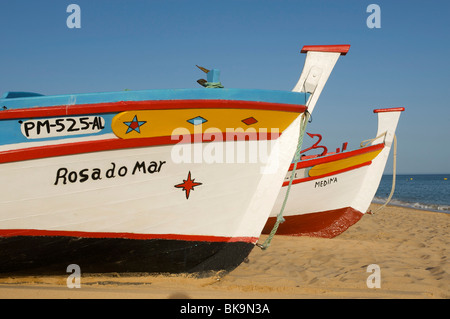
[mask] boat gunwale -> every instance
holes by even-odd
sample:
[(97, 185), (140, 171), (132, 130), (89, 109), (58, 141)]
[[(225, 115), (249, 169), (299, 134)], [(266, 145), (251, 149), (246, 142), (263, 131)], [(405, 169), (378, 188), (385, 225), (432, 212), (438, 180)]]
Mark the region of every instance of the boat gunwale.
[(0, 120), (46, 117), (81, 115), (92, 114), (115, 113), (126, 111), (149, 110), (197, 109), (253, 109), (275, 111), (286, 112), (303, 113), (307, 110), (307, 106), (300, 104), (293, 104), (253, 101), (233, 100), (213, 100), (157, 100), (135, 101), (125, 101), (89, 104), (47, 106), (30, 108), (14, 109), (7, 109), (0, 112)]
[[(306, 168), (315, 165), (322, 164), (337, 160), (344, 159), (355, 156), (383, 149), (386, 146), (383, 142), (378, 144), (372, 145), (358, 149), (347, 151), (342, 152), (329, 155), (325, 155), (320, 157), (301, 161), (297, 164), (297, 169)], [(294, 164), (291, 164), (288, 171), (292, 171), (294, 168)]]

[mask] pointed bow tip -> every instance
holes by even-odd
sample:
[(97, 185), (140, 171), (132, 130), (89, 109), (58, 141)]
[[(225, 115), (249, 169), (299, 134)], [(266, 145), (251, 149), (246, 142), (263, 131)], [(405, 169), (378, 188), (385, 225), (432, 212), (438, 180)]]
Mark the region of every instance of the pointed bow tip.
[(306, 45), (302, 47), (301, 53), (307, 53), (308, 51), (327, 52), (332, 52), (339, 53), (342, 55), (346, 55), (350, 49), (350, 45), (346, 44), (344, 45)]
[(405, 108), (403, 107), (397, 107), (393, 108), (386, 108), (374, 109), (373, 112), (374, 113), (392, 112), (401, 112), (405, 111)]

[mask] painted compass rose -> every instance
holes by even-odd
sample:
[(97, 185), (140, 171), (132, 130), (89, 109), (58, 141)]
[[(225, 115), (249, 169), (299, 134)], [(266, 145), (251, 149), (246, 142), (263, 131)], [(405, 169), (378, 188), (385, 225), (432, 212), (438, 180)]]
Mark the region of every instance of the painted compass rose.
[(188, 176), (186, 180), (183, 180), (183, 183), (181, 183), (173, 186), (177, 188), (182, 188), (183, 191), (185, 191), (186, 199), (189, 199), (190, 191), (195, 189), (193, 188), (202, 184), (203, 183), (195, 182), (195, 179), (191, 179), (191, 173), (189, 170)]

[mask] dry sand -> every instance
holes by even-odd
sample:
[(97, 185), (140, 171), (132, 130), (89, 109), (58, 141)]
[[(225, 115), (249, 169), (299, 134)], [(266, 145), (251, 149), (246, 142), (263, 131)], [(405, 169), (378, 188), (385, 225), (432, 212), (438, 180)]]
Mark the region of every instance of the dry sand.
[[(267, 250), (255, 248), (250, 255), (248, 261), (226, 275), (200, 279), (187, 276), (153, 276), (146, 274), (130, 276), (116, 274), (101, 276), (81, 275), (81, 288), (69, 289), (66, 284), (67, 277), (28, 277), (0, 278), (0, 298), (136, 298), (159, 299), (174, 298), (241, 299), (364, 298), (398, 298), (402, 299), (419, 298), (429, 298), (446, 299), (450, 298), (450, 269), (449, 256), (450, 238), (449, 234), (450, 214), (429, 212), (389, 206), (373, 215), (366, 214), (360, 221), (338, 237), (331, 239), (299, 237), (276, 236)], [(366, 272), (369, 264), (377, 264), (380, 269), (380, 288), (368, 288), (367, 281), (372, 272)], [(378, 205), (371, 205), (373, 210)]]

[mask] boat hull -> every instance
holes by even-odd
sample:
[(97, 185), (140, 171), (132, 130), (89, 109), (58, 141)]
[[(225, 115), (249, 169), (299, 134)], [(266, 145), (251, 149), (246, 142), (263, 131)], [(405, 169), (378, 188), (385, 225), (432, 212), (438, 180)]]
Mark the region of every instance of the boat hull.
[[(47, 106), (52, 100), (32, 108), (20, 109), (28, 101), (15, 101), (0, 115), (2, 138), (0, 142), (0, 175), (4, 191), (0, 195), (0, 273), (65, 274), (68, 265), (77, 264), (82, 272), (204, 273), (221, 270), (229, 271), (241, 263), (256, 244), (290, 163), (299, 135), (300, 115), (306, 108), (299, 104), (279, 104), (272, 102), (239, 100), (240, 90), (219, 91), (233, 96), (234, 100), (214, 99), (207, 89), (205, 99), (138, 101), (116, 102), (88, 105)], [(78, 125), (77, 134), (71, 135), (67, 129), (69, 122)], [(286, 96), (294, 95), (295, 99), (303, 94), (286, 92)], [(224, 128), (233, 128), (232, 134), (224, 133)]]
[[(371, 163), (366, 163), (366, 165), (361, 167), (356, 167), (348, 171), (323, 177), (297, 183), (292, 185), (283, 216), (285, 221), (278, 226), (277, 234), (282, 235), (307, 236), (313, 237), (332, 238), (342, 233), (358, 221), (363, 215), (362, 208), (353, 206), (353, 199), (357, 197), (362, 185), (363, 178), (367, 173)], [(280, 211), (286, 194), (287, 186), (284, 186), (280, 192), (271, 215), (264, 228), (263, 233), (269, 233), (273, 226), (276, 220), (275, 213)]]
[[(330, 238), (337, 236), (359, 221), (367, 211), (379, 185), (391, 148), (400, 114), (405, 108), (392, 108), (375, 110), (373, 112), (378, 114), (378, 131), (370, 146), (366, 146), (356, 150), (316, 157), (301, 161), (297, 166), (289, 194), (284, 207), (283, 216), (285, 221), (278, 226), (277, 234), (284, 235)], [(262, 233), (270, 233), (283, 206), (285, 200), (290, 178), (293, 172), (293, 165), (291, 165), (282, 188), (269, 218)]]
[[(20, 172), (22, 176), (10, 176), (9, 191), (1, 205), (2, 212), (15, 212), (14, 218), (3, 216), (0, 232), (0, 272), (63, 273), (68, 264), (77, 264), (85, 272), (192, 272), (223, 269), (229, 270), (239, 264), (257, 240), (256, 234), (250, 235), (251, 229), (243, 230), (238, 234), (238, 225), (246, 211), (225, 203), (225, 196), (219, 195), (234, 184), (231, 178), (211, 188), (211, 184), (220, 180), (222, 176), (216, 176), (216, 180), (205, 178), (215, 170), (223, 172), (221, 168), (204, 169), (201, 175), (198, 165), (171, 164), (162, 153), (163, 146), (124, 152), (116, 151), (112, 162), (109, 152), (104, 152), (105, 159), (101, 161), (102, 153), (38, 160), (27, 163), (16, 163), (3, 166), (4, 170)], [(202, 185), (192, 189), (188, 199), (184, 190), (173, 187), (187, 179), (188, 169), (194, 180), (202, 181)], [(239, 179), (243, 184), (254, 190), (258, 181), (256, 172)], [(79, 174), (88, 167), (99, 168), (99, 175), (94, 179), (88, 174)], [(208, 199), (217, 191), (216, 202), (223, 204), (218, 210)], [(150, 173), (152, 163), (164, 163), (159, 172)], [(239, 174), (246, 165), (240, 168), (230, 165), (229, 174)], [(154, 159), (157, 153), (159, 161), (144, 162), (136, 159)], [(235, 197), (244, 206), (250, 204), (242, 197)], [(223, 221), (222, 227), (213, 227), (217, 220)], [(254, 192), (242, 190), (250, 199)], [(120, 173), (120, 168), (128, 168), (128, 173), (123, 176), (125, 169)], [(80, 182), (84, 176), (90, 176), (86, 181)], [(210, 195), (203, 192), (210, 187)], [(42, 183), (47, 175), (47, 183)], [(42, 184), (50, 185), (47, 189)]]
[(68, 236), (17, 236), (0, 238), (0, 244), (2, 248), (0, 255), (1, 261), (1, 270), (3, 275), (17, 274), (52, 275), (58, 274), (64, 275), (69, 264), (77, 264), (83, 273), (137, 272), (154, 273), (197, 273), (202, 274), (218, 271), (229, 271), (235, 268), (246, 258), (255, 245), (250, 242), (223, 242), (203, 240), (144, 239), (114, 238), (92, 238)]
[[(332, 238), (342, 233), (361, 219), (363, 215), (361, 212), (349, 207), (342, 208), (325, 211), (300, 215), (284, 216), (285, 222), (279, 226), (277, 234), (282, 235), (290, 235), (316, 237), (327, 238)], [(262, 233), (269, 233), (277, 219), (275, 217), (270, 217)]]
[[(283, 176), (278, 167), (269, 174), (264, 174), (265, 164), (260, 162), (252, 163), (175, 163), (172, 146), (155, 146), (139, 148), (78, 154), (1, 164), (0, 173), (9, 183), (2, 194), (0, 204), (1, 219), (0, 234), (0, 272), (23, 271), (42, 271), (42, 267), (48, 268), (45, 272), (64, 272), (68, 264), (78, 264), (84, 272), (199, 272), (221, 270), (230, 270), (240, 264), (256, 243), (275, 199), (276, 189), (266, 185), (281, 185)], [(232, 145), (243, 144), (244, 148), (257, 149), (270, 142), (282, 142), (283, 138), (296, 137), (289, 132), (275, 141), (212, 142), (204, 145), (188, 144), (179, 147), (184, 150), (200, 146), (204, 155), (206, 147), (226, 148)], [(289, 162), (279, 164), (286, 169)]]

